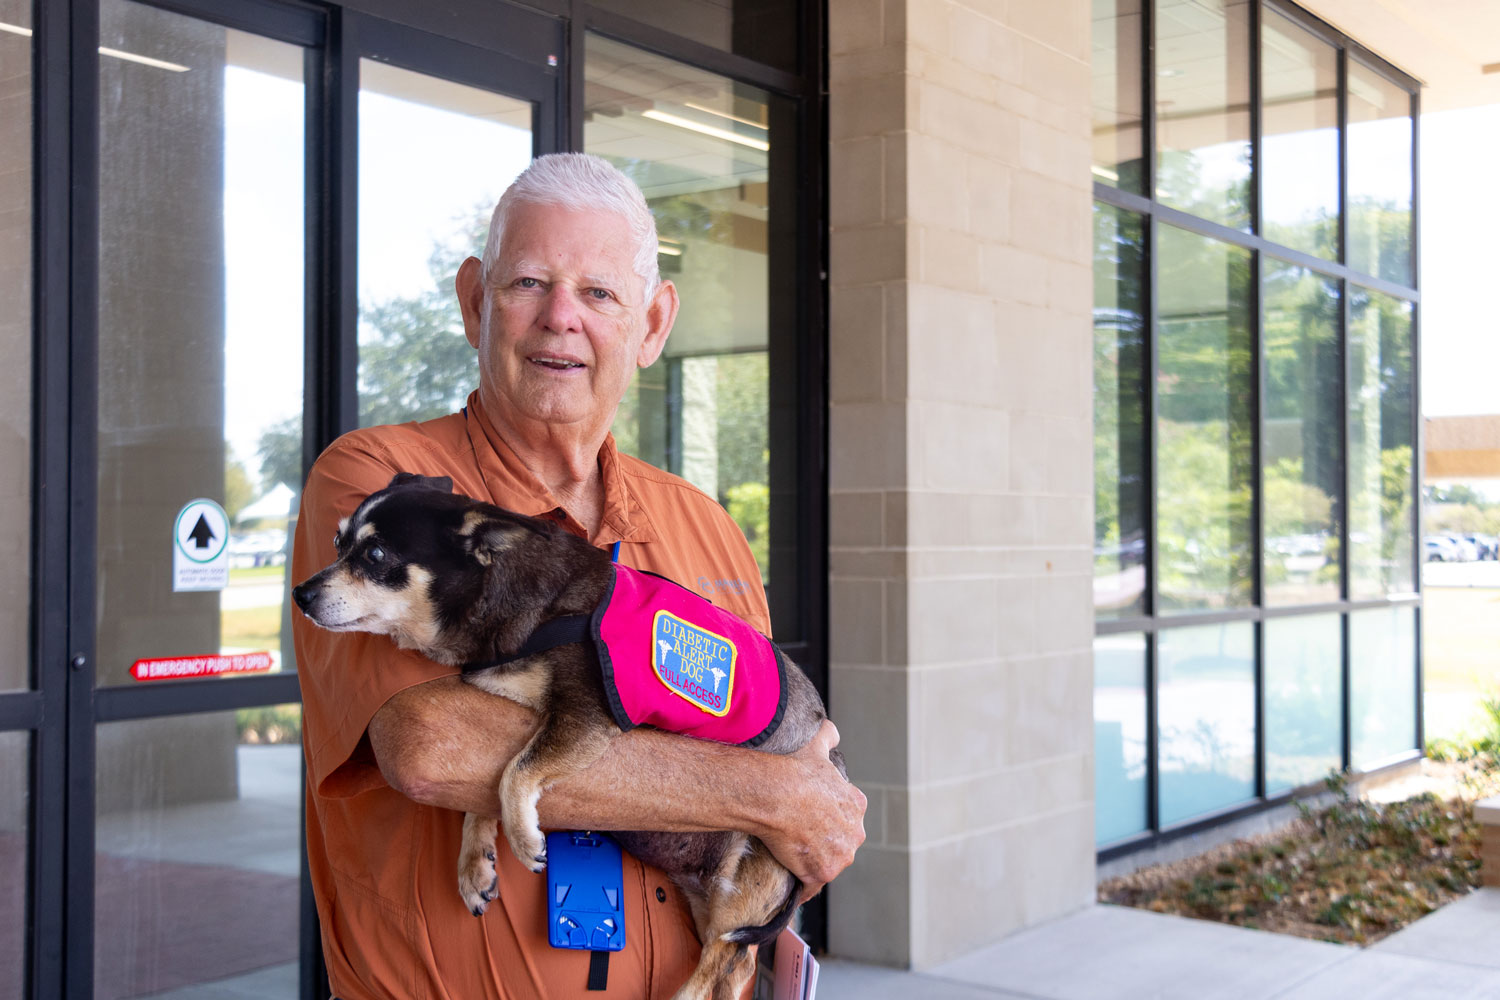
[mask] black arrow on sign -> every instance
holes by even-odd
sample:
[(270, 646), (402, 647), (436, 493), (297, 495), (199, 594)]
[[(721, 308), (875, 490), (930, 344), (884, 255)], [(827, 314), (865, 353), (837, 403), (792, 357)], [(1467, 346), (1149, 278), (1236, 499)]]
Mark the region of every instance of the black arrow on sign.
[(208, 524), (204, 515), (201, 513), (194, 527), (187, 537), (195, 542), (195, 548), (204, 549), (208, 547), (210, 541), (216, 537)]

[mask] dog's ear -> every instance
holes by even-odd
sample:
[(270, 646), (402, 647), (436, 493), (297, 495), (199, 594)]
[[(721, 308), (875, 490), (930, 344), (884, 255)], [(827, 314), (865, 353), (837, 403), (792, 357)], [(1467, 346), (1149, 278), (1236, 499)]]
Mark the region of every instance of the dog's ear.
[(387, 488), (402, 486), (409, 486), (435, 489), (445, 493), (452, 492), (453, 482), (451, 477), (431, 477), (405, 472), (398, 472), (388, 484)]
[(516, 543), (516, 527), (502, 521), (487, 517), (477, 512), (470, 512), (462, 529), (466, 549), (480, 565), (488, 566)]

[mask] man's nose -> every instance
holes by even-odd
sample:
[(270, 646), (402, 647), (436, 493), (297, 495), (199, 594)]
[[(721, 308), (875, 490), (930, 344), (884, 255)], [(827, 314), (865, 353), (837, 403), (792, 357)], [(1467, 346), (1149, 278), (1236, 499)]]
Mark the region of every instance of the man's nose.
[(552, 285), (545, 296), (539, 316), (539, 320), (544, 329), (554, 332), (571, 332), (581, 328), (581, 312), (576, 290), (564, 283), (559, 282)]

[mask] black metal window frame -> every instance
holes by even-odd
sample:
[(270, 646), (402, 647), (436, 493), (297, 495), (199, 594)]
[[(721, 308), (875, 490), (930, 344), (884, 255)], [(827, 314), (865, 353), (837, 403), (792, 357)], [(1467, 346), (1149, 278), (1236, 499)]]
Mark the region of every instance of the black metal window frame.
[[(1419, 173), (1420, 82), (1313, 15), (1284, 0), (1251, 0), (1250, 15), (1251, 226), (1248, 232), (1219, 224), (1164, 204), (1156, 199), (1154, 1), (1141, 4), (1142, 196), (1095, 180), (1094, 202), (1135, 213), (1142, 219), (1146, 265), (1145, 314), (1146, 347), (1140, 372), (1146, 391), (1144, 430), (1147, 478), (1143, 512), (1146, 581), (1144, 615), (1096, 621), (1095, 635), (1142, 634), (1145, 640), (1146, 748), (1146, 830), (1096, 847), (1097, 861), (1105, 862), (1272, 809), (1319, 789), (1317, 784), (1270, 795), (1266, 789), (1266, 718), (1264, 680), (1264, 622), (1277, 618), (1339, 613), (1341, 622), (1341, 766), (1351, 768), (1350, 613), (1377, 608), (1412, 608), (1415, 619), (1414, 683), (1416, 748), (1366, 768), (1368, 774), (1403, 765), (1423, 755), (1420, 487), (1422, 479), (1422, 432), (1420, 415)], [(1156, 531), (1157, 443), (1158, 228), (1162, 222), (1251, 253), (1253, 291), (1250, 314), (1253, 384), (1251, 443), (1251, 528), (1254, 551), (1251, 606), (1233, 609), (1162, 614), (1157, 603)], [(1341, 371), (1340, 483), (1340, 600), (1317, 604), (1266, 606), (1264, 579), (1264, 475), (1262, 451), (1265, 375), (1262, 339), (1265, 259), (1266, 254), (1339, 283), (1342, 312), (1339, 332)], [(1348, 371), (1351, 284), (1412, 303), (1411, 476), (1414, 591), (1364, 599), (1349, 599)], [(1254, 794), (1249, 800), (1170, 824), (1159, 823), (1158, 635), (1167, 630), (1239, 622), (1252, 623), (1254, 635)], [(1262, 11), (1268, 8), (1282, 14), (1338, 50), (1339, 256), (1332, 261), (1278, 244), (1261, 236), (1262, 126), (1261, 115)], [(1348, 67), (1351, 60), (1409, 93), (1412, 128), (1411, 285), (1401, 285), (1348, 267)]]
[[(775, 68), (573, 0), (467, 0), (439, 6), (412, 0), (356, 0), (340, 5), (291, 0), (139, 0), (149, 5), (305, 48), (306, 272), (303, 469), (339, 434), (357, 426), (355, 264), (357, 65), (362, 44), (374, 41), (394, 63), (426, 43), (519, 59), (547, 48), (561, 63), (534, 131), (536, 152), (582, 148), (584, 41), (590, 31), (777, 94), (791, 101), (796, 153), (773, 165), (773, 188), (795, 198), (794, 227), (772, 239), (794, 290), (772, 292), (772, 359), (790, 359), (793, 377), (773, 381), (771, 433), (784, 447), (779, 473), (796, 481), (795, 494), (772, 523), (799, 541), (793, 572), (807, 610), (788, 650), (826, 691), (827, 554), (826, 309), (827, 231), (825, 12), (821, 3), (800, 3), (794, 29), (801, 39), (797, 73)], [(97, 495), (98, 0), (33, 0), (32, 345), (32, 520), (30, 566), (30, 690), (0, 693), (0, 732), (30, 733), (25, 996), (85, 998), (93, 996), (95, 727), (98, 723), (299, 702), (297, 675), (95, 689), (93, 681), (94, 548)], [(304, 861), (299, 988), (304, 999), (327, 996)], [(826, 918), (816, 905), (805, 920), (813, 940), (822, 940)], [(462, 81), (465, 59), (443, 70)], [(474, 64), (475, 79), (492, 78), (492, 68)]]

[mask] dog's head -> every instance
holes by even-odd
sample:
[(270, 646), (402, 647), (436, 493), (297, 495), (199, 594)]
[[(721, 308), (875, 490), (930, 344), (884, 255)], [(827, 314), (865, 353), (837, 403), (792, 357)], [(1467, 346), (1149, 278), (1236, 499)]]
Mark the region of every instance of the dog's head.
[(338, 560), (293, 589), (293, 601), (315, 624), (332, 631), (360, 631), (389, 635), (403, 648), (415, 649), (442, 663), (460, 663), (473, 654), (472, 619), (481, 604), (492, 604), (496, 586), (510, 594), (518, 566), (501, 567), (501, 563), (527, 562), (505, 557), (553, 543), (564, 533), (546, 522), (515, 514), (452, 492), (452, 479), (398, 473), (386, 488), (370, 495), (339, 525), (334, 542)]

